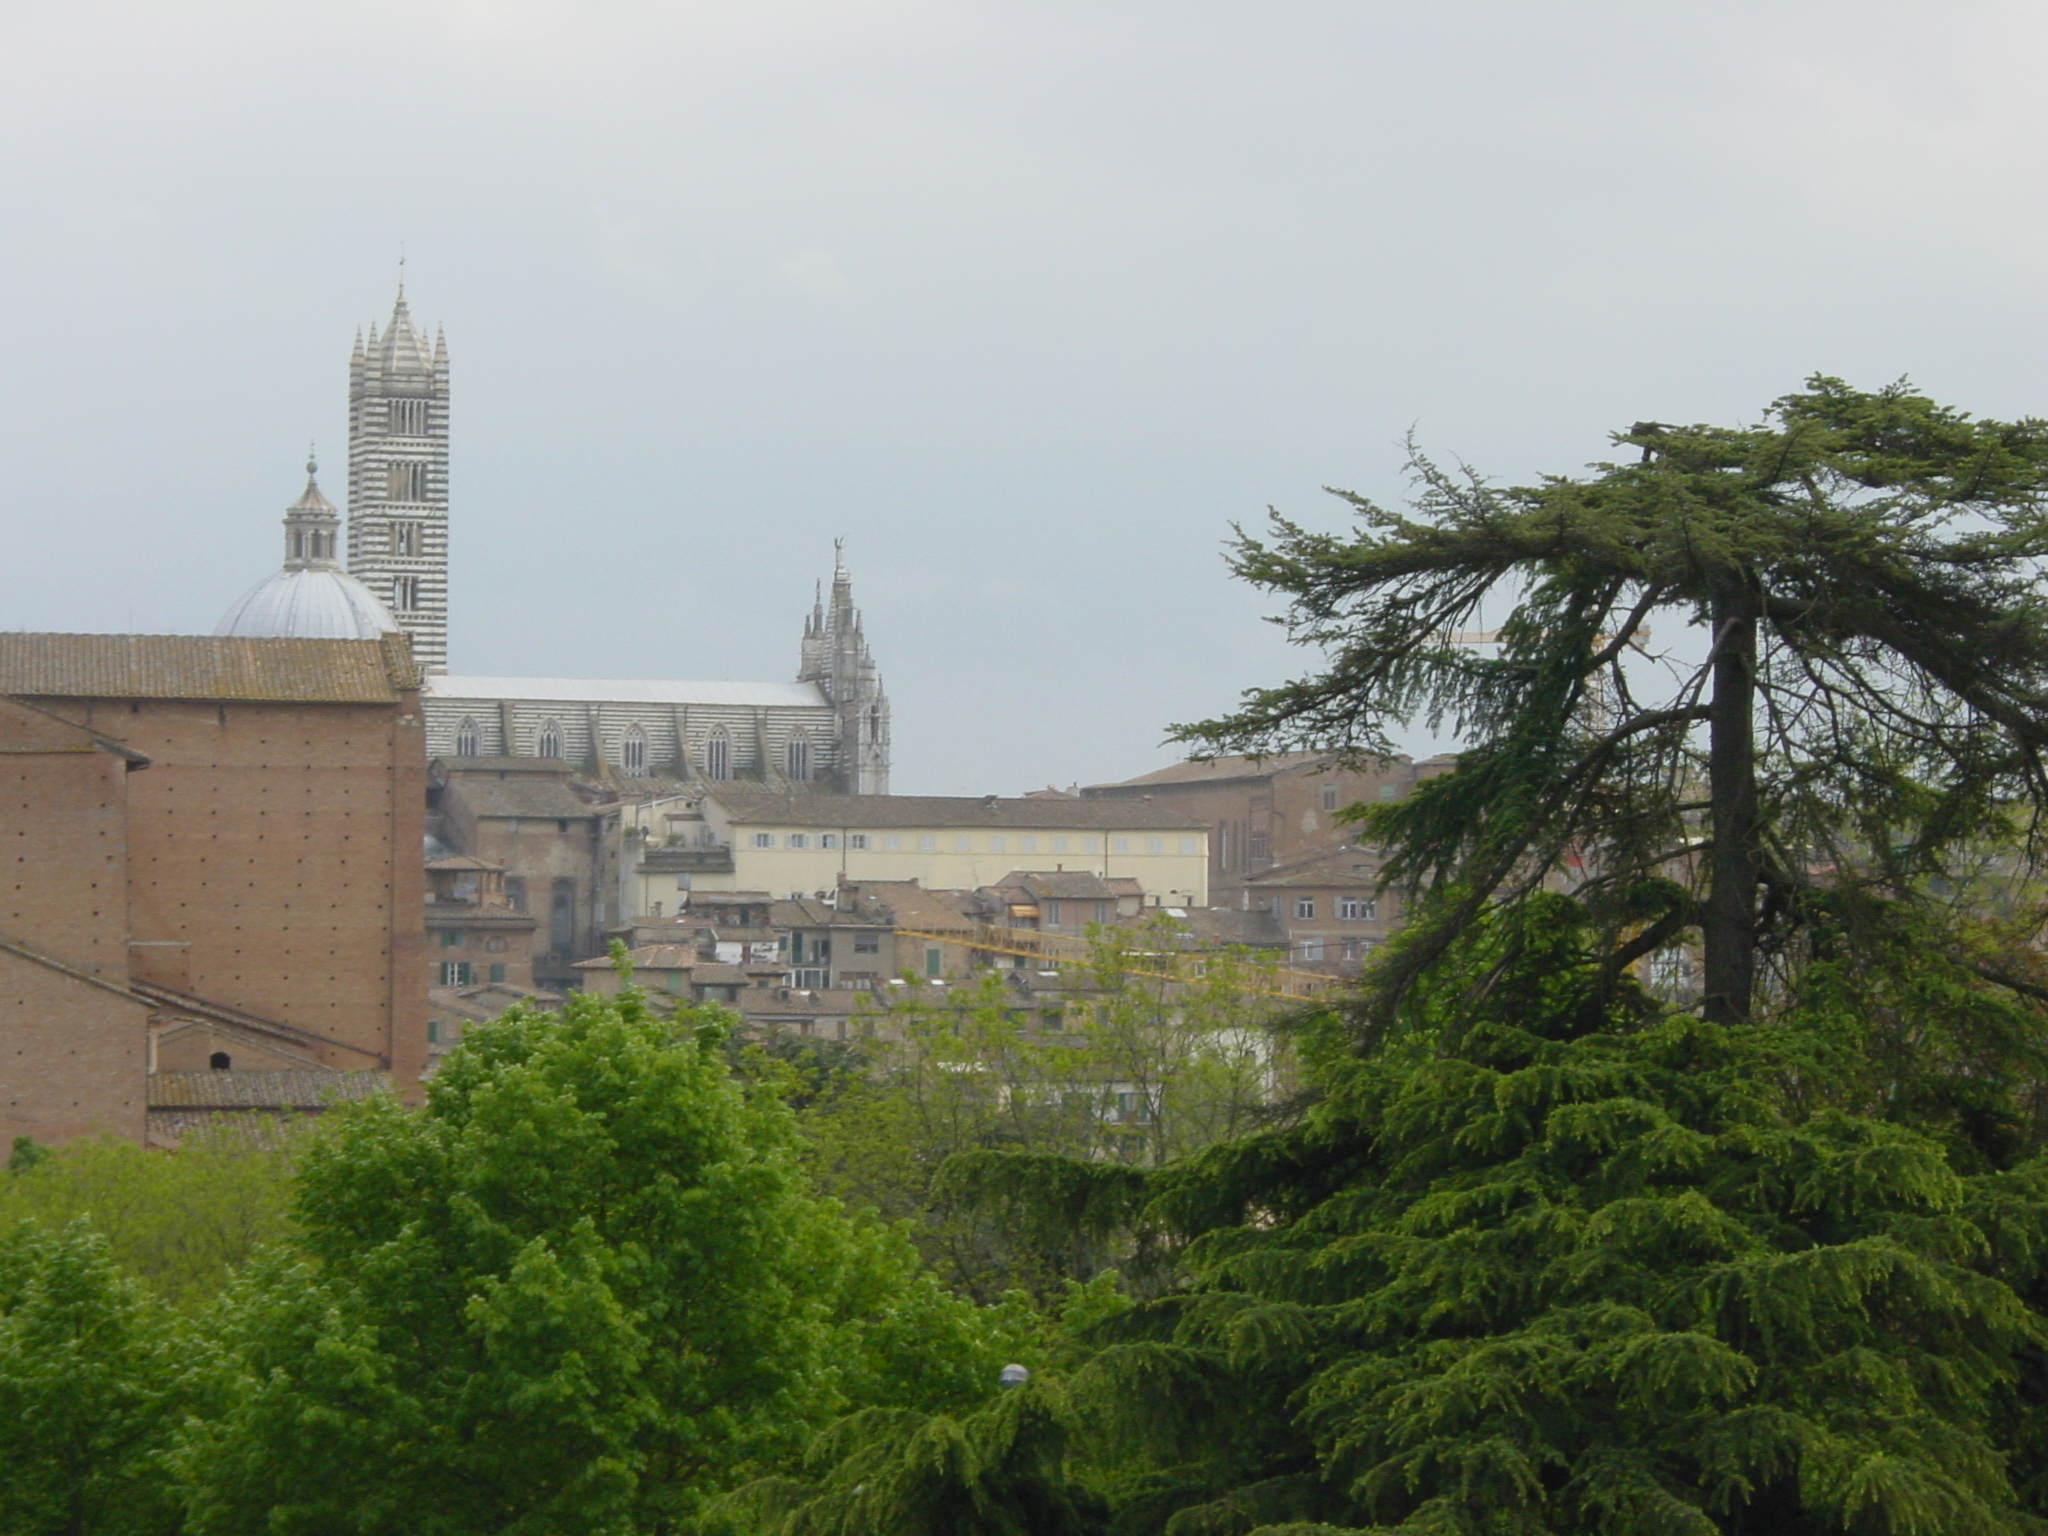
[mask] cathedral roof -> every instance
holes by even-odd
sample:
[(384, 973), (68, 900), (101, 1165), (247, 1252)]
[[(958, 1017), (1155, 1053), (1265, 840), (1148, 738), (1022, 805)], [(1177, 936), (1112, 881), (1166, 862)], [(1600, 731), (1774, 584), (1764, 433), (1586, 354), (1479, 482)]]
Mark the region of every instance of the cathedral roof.
[(427, 682), (427, 696), (442, 700), (580, 702), (675, 705), (713, 705), (824, 708), (830, 705), (814, 683), (719, 681), (609, 680), (455, 676), (433, 675)]
[(399, 631), (399, 625), (384, 603), (361, 582), (339, 569), (314, 567), (278, 571), (249, 591), (222, 619), (214, 632), (220, 636), (271, 638), (368, 639)]

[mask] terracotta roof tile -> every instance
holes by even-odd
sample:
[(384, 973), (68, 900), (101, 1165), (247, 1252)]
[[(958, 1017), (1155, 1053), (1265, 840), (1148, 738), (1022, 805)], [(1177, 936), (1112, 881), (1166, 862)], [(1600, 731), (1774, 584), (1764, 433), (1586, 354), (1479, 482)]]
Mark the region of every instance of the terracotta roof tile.
[(150, 1108), (254, 1109), (294, 1109), (319, 1108), (368, 1097), (388, 1086), (382, 1074), (369, 1071), (227, 1071), (158, 1071), (148, 1077), (148, 1101)]
[(405, 643), (400, 639), (355, 640), (197, 636), (0, 632), (0, 692), (35, 698), (172, 698), (232, 701), (392, 703), (418, 682)]

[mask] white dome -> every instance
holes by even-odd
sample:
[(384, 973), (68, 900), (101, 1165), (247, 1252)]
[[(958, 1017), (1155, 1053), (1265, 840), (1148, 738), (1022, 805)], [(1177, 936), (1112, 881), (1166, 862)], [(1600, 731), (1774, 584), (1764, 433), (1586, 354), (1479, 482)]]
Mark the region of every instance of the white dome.
[(261, 582), (230, 609), (215, 630), (216, 636), (368, 639), (401, 629), (387, 607), (361, 581), (333, 567), (315, 567), (282, 570)]

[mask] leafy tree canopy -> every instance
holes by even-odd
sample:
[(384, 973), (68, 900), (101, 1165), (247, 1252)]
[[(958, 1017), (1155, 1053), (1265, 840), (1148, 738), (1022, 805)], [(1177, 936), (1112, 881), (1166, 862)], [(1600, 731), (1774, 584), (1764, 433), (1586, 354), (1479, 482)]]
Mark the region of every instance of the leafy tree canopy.
[(718, 1015), (655, 1019), (632, 993), (575, 997), (558, 1017), (517, 1008), (469, 1033), (433, 1079), (422, 1111), (379, 1100), (358, 1108), (305, 1159), (297, 1210), (301, 1235), (232, 1293), (222, 1319), (234, 1362), (220, 1404), (193, 1428), (184, 1456), (196, 1532), (547, 1532), (674, 1529), (703, 1496), (742, 1471), (771, 1467), (835, 1412), (866, 1405), (932, 1410), (967, 1405), (991, 1390), (1004, 1350), (1001, 1327), (917, 1275), (905, 1241), (807, 1191), (788, 1110), (770, 1093), (746, 1093), (726, 1069)]

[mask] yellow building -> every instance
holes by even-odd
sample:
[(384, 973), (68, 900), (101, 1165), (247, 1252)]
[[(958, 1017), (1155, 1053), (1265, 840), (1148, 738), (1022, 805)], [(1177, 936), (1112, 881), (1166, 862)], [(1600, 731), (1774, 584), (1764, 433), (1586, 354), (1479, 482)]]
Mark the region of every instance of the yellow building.
[(754, 791), (734, 788), (620, 806), (615, 827), (621, 904), (630, 916), (677, 910), (679, 893), (695, 890), (756, 890), (782, 896), (835, 891), (842, 881), (916, 881), (928, 889), (978, 889), (1017, 871), (1068, 871), (1136, 881), (1149, 904), (1178, 907), (1207, 904), (1208, 834), (1206, 823), (1145, 800), (999, 797), (866, 796)]

